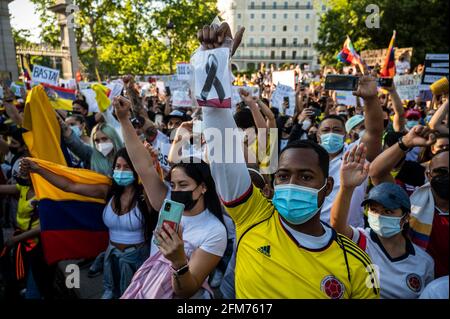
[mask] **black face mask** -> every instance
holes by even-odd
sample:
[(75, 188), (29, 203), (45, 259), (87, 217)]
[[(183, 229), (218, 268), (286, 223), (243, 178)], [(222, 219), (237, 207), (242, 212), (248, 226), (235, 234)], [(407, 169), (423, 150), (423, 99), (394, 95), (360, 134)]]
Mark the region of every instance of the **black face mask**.
[(181, 203), (185, 205), (185, 210), (190, 210), (194, 208), (200, 198), (200, 196), (198, 199), (194, 200), (192, 196), (193, 196), (193, 191), (172, 191), (171, 194), (171, 200), (175, 201), (176, 202)]
[(447, 175), (441, 175), (433, 177), (430, 182), (432, 188), (437, 195), (442, 199), (449, 200), (449, 174), (445, 174)]
[(314, 142), (317, 143), (317, 138), (316, 133), (311, 133), (313, 134), (308, 134), (308, 138), (309, 140)]

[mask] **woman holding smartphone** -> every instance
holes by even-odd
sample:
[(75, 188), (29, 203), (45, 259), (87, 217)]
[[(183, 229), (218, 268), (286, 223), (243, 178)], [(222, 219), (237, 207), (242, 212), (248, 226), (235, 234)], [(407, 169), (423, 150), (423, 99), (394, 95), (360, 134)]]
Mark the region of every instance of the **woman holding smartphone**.
[(150, 210), (145, 200), (142, 185), (139, 184), (138, 177), (126, 149), (120, 149), (115, 156), (113, 163), (113, 180), (111, 186), (103, 184), (91, 185), (71, 182), (67, 179), (39, 166), (29, 158), (23, 159), (21, 163), (21, 172), (25, 174), (32, 172), (40, 175), (53, 185), (64, 191), (86, 196), (103, 199), (107, 201), (103, 214), (103, 221), (108, 228), (110, 243), (105, 253), (103, 270), (104, 274), (103, 282), (104, 290), (102, 299), (114, 299), (120, 297), (128, 286), (135, 272), (148, 257), (150, 233), (156, 224), (156, 214), (150, 214)]
[[(159, 244), (158, 246), (152, 241), (150, 254), (151, 258), (141, 267), (123, 298), (157, 298), (150, 292), (159, 289), (162, 283), (154, 280), (145, 274), (150, 268), (155, 256), (162, 255), (167, 263), (166, 267), (156, 274), (161, 276), (163, 282), (170, 280), (171, 297), (188, 298), (210, 298), (211, 296), (203, 286), (209, 275), (216, 267), (224, 254), (227, 244), (227, 233), (223, 221), (222, 209), (208, 165), (197, 159), (197, 163), (192, 163), (193, 159), (189, 159), (189, 163), (180, 163), (173, 166), (170, 171), (168, 177), (169, 185), (163, 182), (159, 177), (154, 167), (152, 158), (137, 136), (129, 119), (130, 102), (121, 96), (112, 101), (116, 114), (121, 124), (125, 143), (134, 166), (142, 182), (150, 203), (156, 210), (160, 210), (166, 198), (185, 205), (178, 233), (171, 228), (166, 226), (154, 232), (154, 236)], [(172, 274), (171, 278), (164, 277), (168, 270)], [(145, 281), (154, 281), (154, 285)], [(145, 273), (140, 277), (139, 272)]]

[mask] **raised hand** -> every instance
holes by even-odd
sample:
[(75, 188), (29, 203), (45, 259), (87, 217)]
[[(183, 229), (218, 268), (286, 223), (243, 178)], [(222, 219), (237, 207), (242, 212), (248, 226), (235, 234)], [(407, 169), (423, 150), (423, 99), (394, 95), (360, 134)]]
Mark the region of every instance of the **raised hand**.
[(187, 260), (184, 250), (184, 242), (182, 238), (182, 233), (181, 226), (179, 226), (179, 230), (177, 234), (171, 227), (167, 225), (163, 225), (163, 229), (159, 229), (154, 231), (154, 235), (159, 243), (159, 248), (162, 254), (171, 262), (174, 269), (178, 269), (185, 265)]
[(410, 148), (415, 147), (426, 147), (430, 146), (435, 143), (436, 137), (433, 130), (427, 127), (421, 125), (417, 125), (412, 128), (402, 139), (402, 140), (406, 147)]
[(206, 25), (201, 29), (197, 32), (197, 37), (199, 41), (205, 49), (212, 49), (217, 48), (222, 46), (227, 38), (233, 41), (233, 44), (231, 48), (231, 56), (233, 56), (235, 52), (241, 43), (245, 28), (241, 27), (236, 33), (234, 39), (233, 38), (230, 27), (227, 22), (223, 22), (220, 26), (215, 24), (208, 26)]
[(345, 153), (340, 171), (340, 178), (341, 186), (345, 188), (354, 188), (360, 185), (367, 179), (369, 171), (369, 163), (366, 162), (367, 149), (365, 145), (361, 143)]
[(127, 99), (122, 96), (118, 96), (114, 98), (112, 103), (114, 108), (114, 111), (119, 121), (126, 120), (129, 118), (130, 114), (131, 106), (131, 102)]
[(19, 165), (19, 172), (21, 176), (27, 176), (31, 173), (36, 173), (38, 172), (40, 168), (38, 164), (37, 164), (31, 159), (26, 157), (21, 159)]
[(364, 99), (376, 98), (378, 93), (377, 87), (377, 83), (375, 78), (371, 76), (361, 76), (359, 79), (358, 87), (356, 91), (353, 92), (353, 95), (358, 96)]

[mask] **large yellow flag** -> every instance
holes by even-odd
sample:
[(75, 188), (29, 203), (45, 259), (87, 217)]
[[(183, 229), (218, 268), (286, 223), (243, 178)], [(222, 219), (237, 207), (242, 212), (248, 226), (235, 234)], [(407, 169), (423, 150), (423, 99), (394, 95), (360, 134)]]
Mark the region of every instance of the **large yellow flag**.
[(61, 130), (54, 110), (43, 87), (39, 85), (33, 88), (27, 97), (24, 115), (23, 126), (28, 132), (24, 133), (23, 137), (32, 157), (49, 161), (55, 163), (67, 166), (65, 158), (61, 149)]
[(110, 93), (110, 89), (107, 87), (99, 83), (96, 83), (91, 85), (92, 90), (96, 93), (96, 99), (98, 107), (100, 112), (105, 112), (108, 108), (110, 106), (111, 102), (108, 96)]

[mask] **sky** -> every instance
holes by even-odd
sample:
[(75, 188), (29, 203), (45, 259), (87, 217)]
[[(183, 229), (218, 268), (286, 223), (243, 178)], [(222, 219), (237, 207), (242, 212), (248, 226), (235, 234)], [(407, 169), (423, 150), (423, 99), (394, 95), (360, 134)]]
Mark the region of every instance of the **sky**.
[(32, 42), (39, 42), (39, 35), (40, 31), (39, 26), (39, 16), (34, 12), (35, 10), (34, 5), (28, 0), (15, 0), (9, 4), (9, 8), (11, 16), (11, 26), (15, 29), (25, 29), (29, 30), (32, 36), (30, 40)]

